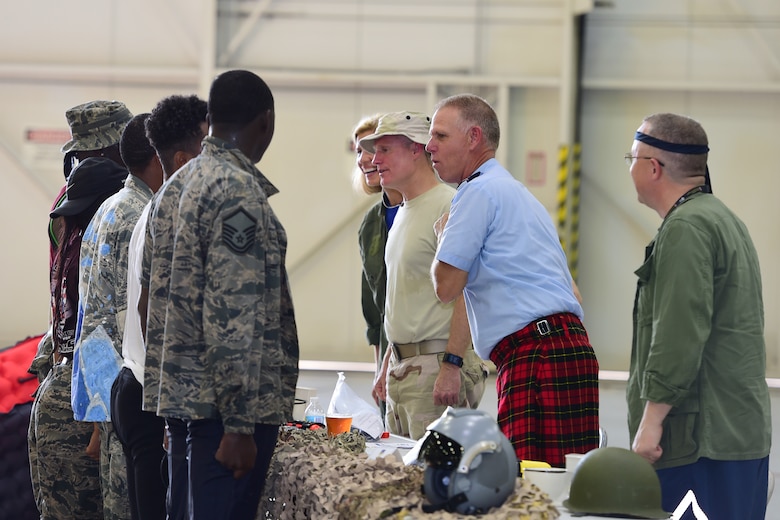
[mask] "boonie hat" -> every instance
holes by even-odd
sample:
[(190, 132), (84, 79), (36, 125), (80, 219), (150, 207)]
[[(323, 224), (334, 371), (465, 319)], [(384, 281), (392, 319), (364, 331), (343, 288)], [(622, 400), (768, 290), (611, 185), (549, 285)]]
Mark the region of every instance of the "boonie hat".
[(362, 138), (359, 142), (360, 147), (370, 153), (374, 153), (375, 149), (375, 141), (385, 136), (392, 135), (401, 135), (406, 137), (416, 143), (426, 145), (430, 138), (429, 133), (431, 121), (430, 117), (425, 114), (416, 112), (395, 112), (386, 114), (380, 118), (375, 133)]
[(84, 211), (101, 198), (106, 198), (121, 189), (128, 174), (127, 170), (112, 160), (101, 157), (89, 157), (79, 163), (72, 171), (68, 178), (66, 190), (66, 197), (63, 203), (49, 214), (51, 218), (77, 215)]
[(66, 111), (66, 118), (70, 127), (71, 135), (71, 140), (61, 147), (61, 152), (100, 150), (119, 143), (123, 130), (133, 116), (124, 103), (117, 101), (111, 101), (97, 100), (76, 106)]

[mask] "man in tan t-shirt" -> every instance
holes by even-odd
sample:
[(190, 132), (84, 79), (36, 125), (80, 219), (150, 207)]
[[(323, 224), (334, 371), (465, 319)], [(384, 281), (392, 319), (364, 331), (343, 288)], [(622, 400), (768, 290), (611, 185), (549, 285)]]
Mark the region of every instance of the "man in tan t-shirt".
[(448, 406), (477, 408), (484, 391), (487, 370), (473, 350), (462, 297), (449, 304), (441, 303), (436, 297), (430, 275), (430, 268), (437, 246), (434, 224), (449, 208), (455, 189), (439, 181), (432, 167), (425, 145), (429, 139), (430, 119), (427, 115), (411, 112), (388, 113), (381, 118), (375, 133), (360, 140), (360, 147), (372, 153), (384, 188), (396, 189), (404, 196), (388, 238), (385, 256), (387, 268), (387, 290), (384, 325), (390, 344), (375, 383), (375, 392), (387, 402), (386, 425), (392, 433), (416, 439), (422, 437), (428, 425), (440, 416)]

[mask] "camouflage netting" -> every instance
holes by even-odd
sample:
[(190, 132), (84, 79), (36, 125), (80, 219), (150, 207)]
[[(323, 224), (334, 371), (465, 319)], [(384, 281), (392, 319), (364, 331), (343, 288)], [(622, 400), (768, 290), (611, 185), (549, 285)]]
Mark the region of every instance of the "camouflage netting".
[[(424, 472), (420, 467), (406, 466), (394, 457), (370, 460), (365, 453), (365, 440), (361, 435), (353, 433), (344, 434), (332, 439), (327, 437), (324, 431), (282, 429), (272, 462), (260, 506), (259, 519), (276, 520), (339, 519), (349, 520), (382, 518), (396, 520), (424, 519), (441, 520), (465, 518), (461, 515), (444, 512), (424, 513), (421, 506), (426, 500), (422, 490)], [(560, 515), (548, 496), (531, 483), (518, 478), (515, 491), (502, 506), (476, 518), (485, 519), (539, 520), (555, 520)]]

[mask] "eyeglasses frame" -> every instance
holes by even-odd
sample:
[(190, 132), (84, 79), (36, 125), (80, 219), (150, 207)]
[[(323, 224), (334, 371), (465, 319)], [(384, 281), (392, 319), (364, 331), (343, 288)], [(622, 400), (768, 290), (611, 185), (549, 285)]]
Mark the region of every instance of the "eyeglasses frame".
[(634, 160), (637, 159), (656, 160), (663, 168), (666, 165), (661, 161), (654, 157), (646, 156), (633, 156), (629, 153), (624, 154), (624, 159), (627, 165), (631, 166)]

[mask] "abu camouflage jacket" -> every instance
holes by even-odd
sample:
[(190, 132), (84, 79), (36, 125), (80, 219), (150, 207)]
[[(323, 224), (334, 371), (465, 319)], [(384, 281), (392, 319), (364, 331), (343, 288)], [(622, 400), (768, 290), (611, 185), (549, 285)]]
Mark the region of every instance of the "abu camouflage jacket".
[(206, 137), (202, 153), (174, 174), (153, 198), (145, 242), (141, 284), (150, 290), (147, 330), (147, 351), (144, 381), (144, 408), (165, 417), (185, 419), (221, 419), (227, 432), (253, 433), (255, 423), (279, 424), (291, 418), (298, 373), (298, 339), (285, 264), (287, 234), (268, 203), (267, 196), (279, 192), (242, 152), (218, 138)]

